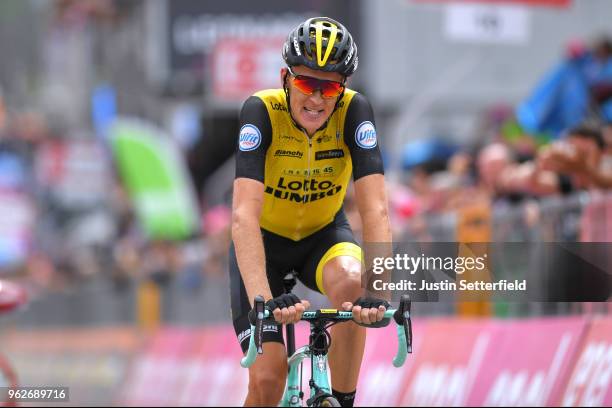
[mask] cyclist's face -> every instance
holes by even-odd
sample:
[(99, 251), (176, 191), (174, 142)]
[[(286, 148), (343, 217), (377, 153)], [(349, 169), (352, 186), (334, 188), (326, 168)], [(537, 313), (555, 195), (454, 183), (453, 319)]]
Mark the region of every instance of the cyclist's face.
[[(292, 75), (288, 73), (286, 68), (281, 70), (281, 82), (287, 73), (287, 84), (290, 96), (290, 107), (292, 115), (295, 121), (307, 131), (309, 135), (314, 134), (316, 130), (322, 126), (332, 113), (338, 97), (327, 98), (322, 96), (321, 91), (318, 89), (310, 95), (306, 95), (293, 84)], [(302, 75), (319, 79), (341, 82), (343, 79), (342, 75), (334, 72), (325, 72), (314, 70), (304, 66), (295, 66), (291, 68), (295, 75)]]

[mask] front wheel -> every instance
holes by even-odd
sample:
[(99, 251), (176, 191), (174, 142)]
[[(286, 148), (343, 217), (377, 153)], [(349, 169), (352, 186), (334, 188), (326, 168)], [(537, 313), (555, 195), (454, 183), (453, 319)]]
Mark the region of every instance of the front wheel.
[(338, 401), (335, 397), (328, 396), (321, 399), (314, 404), (315, 407), (341, 407), (340, 403)]

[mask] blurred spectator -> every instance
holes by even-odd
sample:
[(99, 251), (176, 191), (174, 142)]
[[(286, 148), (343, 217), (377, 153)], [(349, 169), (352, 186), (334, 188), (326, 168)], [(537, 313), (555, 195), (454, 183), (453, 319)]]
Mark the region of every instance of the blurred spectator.
[(571, 50), (562, 61), (553, 68), (535, 88), (531, 95), (517, 107), (516, 113), (518, 121), (522, 128), (531, 134), (544, 133), (549, 133), (554, 137), (559, 137), (564, 130), (576, 126), (590, 118), (601, 122), (612, 120), (612, 41), (605, 36), (597, 41), (593, 47), (585, 49), (572, 45)]
[[(573, 128), (568, 133), (567, 140), (556, 142), (543, 150), (538, 156), (538, 165), (540, 169), (556, 172), (559, 176), (560, 189), (570, 189), (577, 188), (581, 189), (596, 188), (612, 188), (612, 171), (608, 168), (604, 168), (602, 159), (606, 151), (606, 147), (601, 130), (588, 127)], [(565, 188), (564, 184), (570, 183)], [(569, 176), (569, 180), (563, 179)]]

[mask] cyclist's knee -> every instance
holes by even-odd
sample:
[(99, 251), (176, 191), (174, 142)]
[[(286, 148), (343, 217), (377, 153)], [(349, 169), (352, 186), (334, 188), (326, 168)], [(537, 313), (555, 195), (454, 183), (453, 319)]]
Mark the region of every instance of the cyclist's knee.
[(348, 256), (341, 256), (333, 259), (326, 264), (324, 268), (324, 276), (323, 282), (325, 291), (333, 305), (338, 308), (342, 303), (348, 301), (352, 302), (363, 293), (361, 277), (361, 263), (352, 257)]
[(285, 347), (280, 343), (271, 343), (263, 343), (264, 351), (263, 355), (259, 356), (255, 364), (251, 367), (249, 375), (249, 393), (252, 393), (262, 405), (276, 405), (282, 397), (286, 380), (287, 366)]
[(249, 391), (255, 393), (262, 404), (270, 405), (272, 406), (277, 405), (281, 398), (283, 393), (286, 379), (282, 376), (279, 376), (279, 372), (268, 371), (256, 374), (257, 375), (251, 377), (249, 383)]

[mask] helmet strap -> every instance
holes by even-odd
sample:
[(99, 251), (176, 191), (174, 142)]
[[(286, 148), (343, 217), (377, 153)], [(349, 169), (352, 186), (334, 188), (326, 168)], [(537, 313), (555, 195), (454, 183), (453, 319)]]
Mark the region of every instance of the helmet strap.
[(287, 83), (287, 78), (289, 74), (287, 71), (283, 79), (283, 87), (286, 97), (287, 105), (287, 109), (290, 117), (295, 126), (300, 130), (307, 134), (309, 133), (303, 127), (299, 125), (295, 119), (292, 114), (290, 102), (290, 95)]

